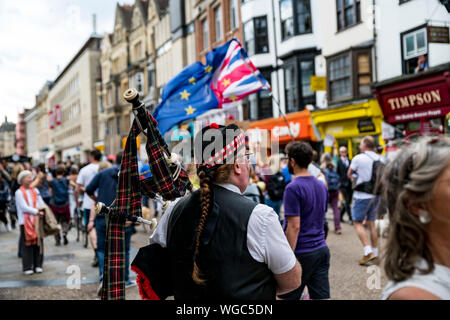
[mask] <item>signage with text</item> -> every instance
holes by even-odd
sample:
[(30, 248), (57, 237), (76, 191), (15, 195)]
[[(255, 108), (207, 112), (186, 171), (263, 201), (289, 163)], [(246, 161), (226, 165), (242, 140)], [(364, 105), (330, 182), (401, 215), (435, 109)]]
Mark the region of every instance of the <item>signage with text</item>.
[(428, 31), (428, 41), (431, 43), (439, 43), (448, 44), (450, 43), (449, 28), (450, 27), (434, 26), (429, 26), (427, 27)]
[(250, 129), (270, 130), (270, 136), (272, 141), (278, 141), (282, 143), (286, 143), (292, 140), (292, 136), (295, 140), (302, 139), (308, 140), (312, 139), (311, 126), (310, 122), (311, 120), (309, 111), (299, 111), (301, 112), (293, 113), (286, 115), (286, 121), (282, 117), (274, 119), (270, 119), (262, 120), (250, 123)]
[(412, 90), (407, 90), (396, 93), (383, 96), (383, 107), (385, 115), (390, 115), (408, 112), (418, 109), (422, 109), (426, 108), (444, 106), (449, 104), (450, 100), (448, 89), (445, 84), (438, 84), (433, 86), (420, 88)]
[(311, 91), (315, 92), (318, 91), (326, 91), (327, 89), (327, 84), (326, 77), (313, 76), (312, 75), (310, 79), (311, 83)]
[(400, 114), (394, 115), (389, 116), (387, 119), (388, 122), (395, 123), (403, 122), (420, 119), (425, 118), (438, 118), (444, 116), (450, 112), (450, 107), (445, 107), (447, 108), (438, 108), (429, 110), (421, 111), (417, 111)]
[(365, 133), (372, 132), (376, 130), (376, 128), (371, 118), (366, 118), (368, 119), (362, 119), (358, 120), (358, 129), (360, 133)]

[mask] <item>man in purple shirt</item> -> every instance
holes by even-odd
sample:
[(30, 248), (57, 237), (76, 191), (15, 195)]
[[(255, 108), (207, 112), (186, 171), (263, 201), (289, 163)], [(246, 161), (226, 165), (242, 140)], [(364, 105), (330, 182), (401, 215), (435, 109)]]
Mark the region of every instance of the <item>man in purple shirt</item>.
[(289, 172), (293, 175), (292, 182), (286, 187), (283, 200), (286, 220), (284, 227), (288, 241), (302, 267), (302, 285), (297, 289), (278, 298), (292, 300), (299, 300), (306, 285), (310, 294), (311, 299), (330, 299), (329, 279), (328, 275), (330, 264), (330, 254), (325, 240), (324, 221), (327, 208), (328, 194), (326, 188), (323, 183), (309, 173), (307, 169), (312, 160), (313, 150), (309, 144), (302, 142), (295, 142), (288, 148)]

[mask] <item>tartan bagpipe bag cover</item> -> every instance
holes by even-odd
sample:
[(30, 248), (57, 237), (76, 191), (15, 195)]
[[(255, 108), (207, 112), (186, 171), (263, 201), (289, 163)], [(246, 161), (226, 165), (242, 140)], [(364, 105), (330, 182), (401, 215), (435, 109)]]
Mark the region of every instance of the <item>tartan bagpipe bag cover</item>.
[(119, 175), (119, 182), (116, 192), (116, 203), (107, 216), (107, 237), (106, 241), (102, 295), (102, 300), (114, 300), (125, 299), (125, 272), (127, 267), (125, 261), (125, 223), (128, 216), (142, 216), (141, 198), (142, 194), (154, 197), (156, 193), (161, 195), (164, 200), (172, 200), (185, 195), (187, 189), (191, 189), (191, 185), (186, 171), (182, 168), (178, 177), (175, 181), (172, 170), (177, 170), (169, 166), (165, 159), (165, 152), (168, 152), (168, 147), (157, 128), (157, 123), (151, 115), (147, 112), (148, 127), (146, 149), (152, 174), (151, 178), (140, 179), (138, 169), (136, 137), (141, 133), (135, 119), (133, 123), (125, 147)]

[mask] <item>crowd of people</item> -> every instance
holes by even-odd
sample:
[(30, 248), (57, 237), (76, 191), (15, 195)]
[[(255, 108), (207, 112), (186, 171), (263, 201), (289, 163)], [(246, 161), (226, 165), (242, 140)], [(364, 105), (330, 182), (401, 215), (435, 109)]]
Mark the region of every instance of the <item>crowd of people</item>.
[[(269, 207), (277, 217), (285, 235), (284, 240), (277, 238), (267, 216), (267, 230), (272, 229), (271, 241), (278, 244), (278, 252), (267, 252), (267, 257), (260, 257), (253, 250), (262, 244), (252, 244), (255, 239), (264, 243), (268, 242), (251, 233), (257, 227), (251, 227), (253, 214), (261, 219), (263, 209), (256, 206), (250, 216), (247, 234), (248, 250), (255, 260), (265, 262), (280, 287), (280, 276), (289, 274), (292, 283), (295, 266), (289, 259), (290, 255), (284, 251), (287, 242), (301, 266), (301, 284), (294, 291), (277, 291), (277, 299), (330, 299), (329, 276), (330, 254), (326, 241), (328, 233), (326, 214), (330, 207), (333, 214), (334, 232), (338, 235), (342, 234), (341, 222), (351, 224), (362, 246), (362, 257), (357, 263), (362, 266), (380, 265), (383, 250), (386, 274), (390, 282), (383, 294), (382, 299), (435, 298), (450, 299), (449, 279), (450, 274), (449, 247), (450, 224), (448, 207), (443, 205), (450, 189), (449, 181), (450, 159), (449, 139), (444, 137), (426, 138), (414, 143), (409, 142), (389, 162), (383, 154), (383, 147), (377, 145), (373, 137), (367, 135), (361, 141), (358, 154), (350, 160), (346, 146), (340, 146), (336, 153), (323, 153), (318, 164), (318, 154), (306, 141), (287, 144), (285, 153), (272, 155), (266, 165), (260, 163), (251, 155), (247, 156), (249, 162), (248, 183), (244, 188), (236, 183), (239, 174), (237, 168), (226, 180), (222, 174), (217, 175), (226, 165), (220, 166), (209, 175), (209, 182), (235, 192), (239, 192), (232, 185), (239, 187), (243, 196), (255, 203)], [(386, 214), (392, 222), (388, 232), (388, 246), (380, 250), (376, 221), (384, 219)], [(201, 182), (205, 180), (190, 171), (191, 182), (200, 190), (200, 199), (184, 201), (203, 208), (202, 193), (212, 189)], [(167, 234), (157, 228), (150, 243), (168, 246)], [(200, 285), (198, 270), (208, 269), (207, 264), (202, 268), (194, 264), (191, 280)], [(279, 269), (274, 269), (271, 264), (272, 254), (279, 260)], [(171, 215), (173, 210), (183, 210), (173, 205), (167, 212)], [(194, 255), (194, 261), (201, 250), (197, 245)], [(430, 281), (437, 278), (442, 280), (441, 285)], [(172, 228), (165, 220), (162, 229)], [(277, 249), (266, 245), (265, 251)], [(284, 252), (284, 259), (278, 256), (280, 252)], [(265, 234), (264, 228), (259, 225), (261, 233)], [(205, 215), (202, 208), (199, 215)], [(289, 271), (284, 274), (280, 270)]]
[[(271, 155), (267, 164), (259, 163), (247, 149), (235, 148), (233, 155), (235, 164), (186, 164), (185, 168), (194, 187), (191, 194), (174, 202), (164, 211), (160, 223), (150, 238), (150, 244), (170, 249), (173, 265), (169, 270), (181, 270), (173, 289), (174, 298), (192, 297), (203, 298), (220, 297), (298, 299), (330, 299), (330, 252), (326, 243), (329, 230), (326, 214), (332, 212), (335, 235), (343, 235), (342, 222), (352, 225), (361, 244), (362, 259), (357, 262), (363, 267), (383, 262), (389, 283), (383, 292), (382, 299), (450, 299), (450, 213), (446, 200), (450, 195), (450, 139), (441, 137), (424, 138), (417, 142), (408, 144), (388, 162), (382, 154), (383, 150), (371, 136), (365, 136), (359, 146), (359, 154), (350, 159), (346, 146), (341, 146), (333, 153), (318, 154), (307, 142), (289, 142), (283, 153)], [(100, 293), (105, 255), (106, 233), (105, 215), (95, 214), (95, 203), (101, 202), (110, 207), (115, 198), (122, 153), (106, 158), (96, 149), (90, 152), (88, 163), (81, 165), (59, 162), (51, 171), (43, 163), (33, 167), (27, 163), (0, 163), (0, 219), (8, 232), (19, 227), (18, 256), (22, 258), (23, 272), (27, 275), (43, 272), (43, 240), (35, 225), (50, 208), (59, 226), (54, 233), (56, 246), (68, 245), (68, 231), (74, 226), (74, 214), (82, 211), (84, 231), (89, 235), (93, 256), (92, 265), (99, 268)], [(388, 215), (387, 247), (380, 249), (376, 221)], [(126, 222), (126, 265), (130, 265), (129, 255), (131, 236), (135, 231), (133, 223)], [(139, 167), (141, 175), (152, 176), (148, 163)], [(143, 198), (143, 205), (157, 207), (159, 203)], [(126, 286), (135, 285), (126, 268)], [(225, 133), (226, 126), (215, 129)], [(237, 283), (227, 283), (228, 276)], [(224, 137), (225, 145), (231, 143)]]
[[(116, 188), (118, 181), (118, 172), (122, 157), (122, 153), (106, 157), (99, 151), (95, 149), (89, 153), (89, 159), (87, 163), (79, 164), (69, 161), (65, 162), (59, 161), (52, 169), (42, 163), (34, 166), (29, 163), (8, 163), (3, 159), (0, 164), (0, 219), (8, 233), (19, 226), (20, 232), (17, 255), (22, 259), (22, 267), (24, 275), (30, 275), (43, 272), (44, 250), (44, 237), (53, 235), (55, 240), (54, 246), (67, 246), (69, 242), (68, 233), (74, 227), (79, 227), (89, 240), (93, 253), (92, 267), (99, 267), (99, 293), (101, 288), (106, 237), (106, 225), (104, 215), (96, 215), (95, 210), (96, 202), (102, 202), (110, 207), (116, 195)], [(128, 223), (126, 231), (127, 262), (129, 266), (129, 250), (131, 237), (136, 231), (133, 224)], [(131, 280), (127, 271), (126, 280), (126, 287), (135, 286), (135, 282)], [(53, 226), (44, 226), (44, 224), (52, 223), (52, 219), (38, 219), (45, 215), (53, 217)], [(80, 214), (80, 225), (76, 226), (77, 222), (77, 214)], [(86, 242), (83, 247), (87, 248), (90, 245)], [(43, 225), (39, 233), (40, 228), (39, 223)]]

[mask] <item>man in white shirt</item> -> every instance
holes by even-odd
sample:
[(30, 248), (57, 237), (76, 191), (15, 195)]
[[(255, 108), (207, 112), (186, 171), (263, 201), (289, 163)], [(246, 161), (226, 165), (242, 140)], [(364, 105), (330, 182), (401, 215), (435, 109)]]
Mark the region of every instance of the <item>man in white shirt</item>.
[[(80, 191), (84, 191), (82, 207), (84, 222), (86, 229), (89, 221), (90, 211), (93, 204), (93, 200), (89, 197), (85, 191), (85, 189), (97, 173), (98, 172), (99, 162), (102, 158), (102, 154), (99, 150), (95, 149), (90, 152), (89, 160), (89, 164), (80, 170), (76, 181), (77, 185), (75, 191), (75, 199), (77, 203), (77, 207), (80, 207), (79, 201), (79, 197)], [(91, 244), (96, 253), (96, 237), (95, 228), (89, 232)], [(97, 254), (95, 254), (94, 261), (94, 265), (97, 260)]]
[[(364, 248), (364, 256), (359, 262), (360, 265), (366, 265), (370, 262), (377, 262), (378, 258), (378, 237), (375, 225), (375, 221), (377, 217), (377, 210), (378, 200), (376, 196), (370, 193), (362, 191), (358, 191), (359, 187), (366, 183), (371, 181), (372, 175), (372, 168), (374, 161), (380, 161), (380, 157), (375, 152), (375, 142), (374, 138), (370, 136), (366, 136), (362, 140), (360, 144), (361, 153), (353, 158), (348, 172), (348, 176), (356, 186), (353, 194), (352, 217), (355, 229), (360, 240)], [(370, 231), (370, 246), (366, 231), (363, 225), (364, 219), (367, 223)], [(357, 177), (352, 176), (356, 173)]]

